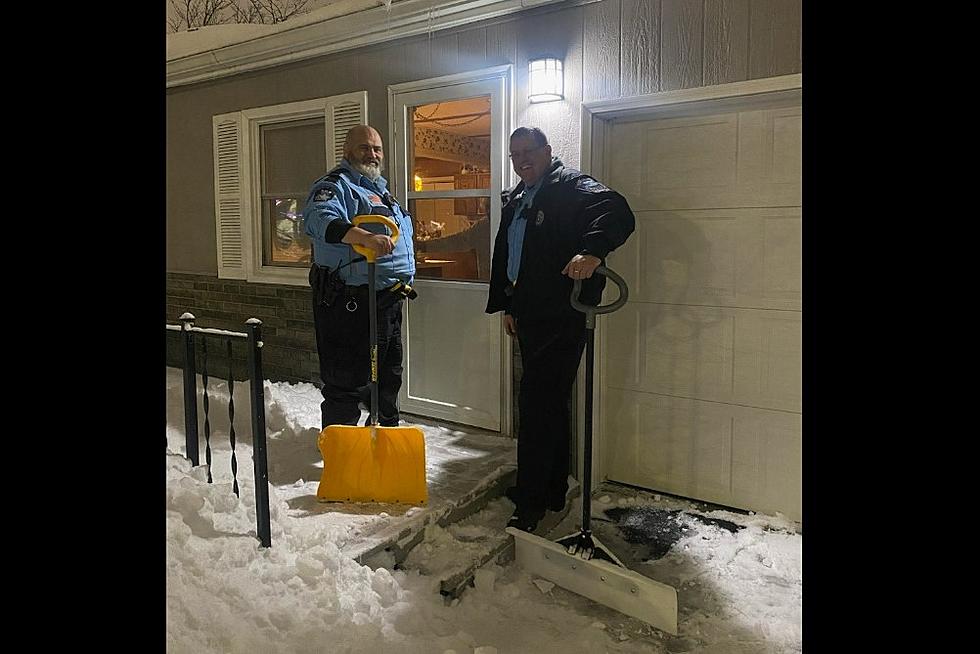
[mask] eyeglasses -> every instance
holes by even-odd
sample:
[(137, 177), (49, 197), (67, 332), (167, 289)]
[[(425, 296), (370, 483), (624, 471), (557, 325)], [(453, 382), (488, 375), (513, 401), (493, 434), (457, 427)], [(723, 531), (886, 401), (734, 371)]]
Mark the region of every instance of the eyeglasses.
[(528, 149), (523, 151), (516, 152), (512, 152), (507, 156), (512, 160), (516, 158), (520, 158), (528, 155), (546, 146), (547, 144)]

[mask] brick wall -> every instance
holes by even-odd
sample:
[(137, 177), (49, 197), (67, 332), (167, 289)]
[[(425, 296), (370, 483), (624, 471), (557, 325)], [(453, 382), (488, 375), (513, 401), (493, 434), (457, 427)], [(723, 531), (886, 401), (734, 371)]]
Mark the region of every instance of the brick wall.
[[(220, 280), (215, 276), (195, 274), (167, 273), (166, 319), (168, 324), (179, 324), (179, 316), (185, 312), (193, 313), (197, 327), (222, 329), (246, 333), (245, 321), (253, 317), (262, 321), (262, 354), (263, 376), (270, 381), (307, 382), (319, 384), (319, 370), (316, 349), (310, 291), (309, 287), (248, 283), (238, 280)], [(208, 338), (208, 373), (223, 378), (229, 373), (225, 339)], [(167, 330), (167, 366), (182, 367), (184, 357), (179, 333)], [(238, 380), (247, 378), (244, 341), (235, 339), (232, 346), (232, 376)], [(196, 354), (199, 373), (202, 365), (202, 353), (198, 347)]]

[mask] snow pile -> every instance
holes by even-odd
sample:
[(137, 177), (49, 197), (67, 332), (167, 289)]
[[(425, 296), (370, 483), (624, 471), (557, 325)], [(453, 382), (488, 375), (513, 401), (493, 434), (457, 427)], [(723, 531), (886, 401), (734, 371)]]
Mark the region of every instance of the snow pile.
[(564, 652), (646, 651), (650, 649), (624, 649), (593, 624), (593, 618), (572, 611), (542, 594), (518, 569), (489, 566), (479, 572), (476, 587), (448, 606), (435, 588), (436, 579), (409, 572), (368, 568), (341, 554), (338, 544), (346, 535), (326, 521), (290, 518), (273, 491), (273, 548), (261, 549), (256, 538), (251, 484), (244, 483), (239, 500), (228, 483), (207, 484), (203, 465), (194, 468), (181, 456), (167, 454), (167, 617), (168, 651), (189, 653), (266, 651), (287, 652), (498, 652), (551, 651), (557, 642)]

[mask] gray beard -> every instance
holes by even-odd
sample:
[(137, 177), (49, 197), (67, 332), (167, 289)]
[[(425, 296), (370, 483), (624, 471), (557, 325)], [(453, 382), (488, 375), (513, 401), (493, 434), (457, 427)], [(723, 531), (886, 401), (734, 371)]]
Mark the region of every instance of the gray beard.
[(367, 165), (356, 163), (351, 163), (352, 167), (363, 175), (369, 178), (373, 182), (377, 181), (381, 176), (381, 171), (380, 166)]

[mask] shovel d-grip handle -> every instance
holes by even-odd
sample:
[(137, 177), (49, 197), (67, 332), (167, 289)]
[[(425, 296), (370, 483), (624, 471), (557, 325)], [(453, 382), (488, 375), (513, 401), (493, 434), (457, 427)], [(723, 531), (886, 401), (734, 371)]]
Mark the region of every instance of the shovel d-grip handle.
[(586, 327), (593, 330), (595, 326), (595, 316), (599, 314), (610, 313), (617, 310), (625, 304), (628, 298), (628, 287), (622, 277), (607, 267), (601, 265), (595, 268), (594, 273), (602, 274), (615, 282), (619, 289), (619, 297), (609, 305), (589, 306), (578, 301), (582, 285), (582, 279), (575, 279), (571, 296), (571, 304), (577, 310), (586, 314)]
[[(355, 227), (363, 223), (375, 223), (382, 224), (388, 227), (392, 232), (390, 236), (393, 243), (397, 242), (400, 232), (397, 224), (390, 218), (386, 216), (375, 214), (357, 215), (352, 222)], [(354, 250), (365, 257), (371, 263), (375, 262), (377, 254), (373, 248), (367, 247), (362, 245), (352, 244)]]

